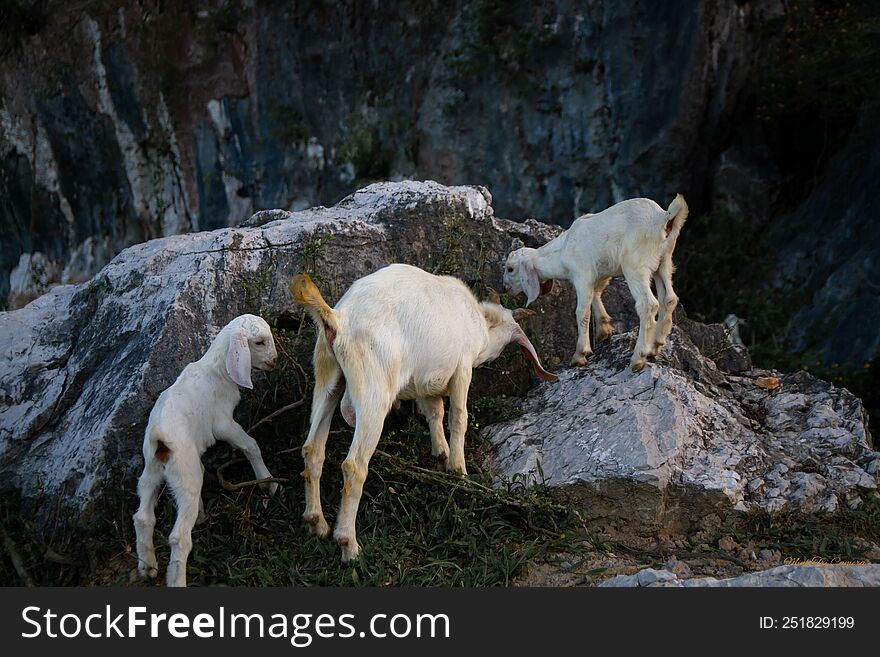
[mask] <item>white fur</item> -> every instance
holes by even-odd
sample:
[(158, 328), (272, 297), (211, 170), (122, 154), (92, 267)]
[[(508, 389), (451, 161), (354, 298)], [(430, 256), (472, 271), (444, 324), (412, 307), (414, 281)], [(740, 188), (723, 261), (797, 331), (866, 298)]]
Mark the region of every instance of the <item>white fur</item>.
[[(528, 298), (527, 305), (538, 298), (540, 282), (555, 279), (569, 280), (574, 286), (577, 294), (578, 343), (572, 359), (572, 365), (583, 365), (591, 350), (589, 335), (591, 310), (595, 313), (596, 341), (601, 341), (611, 335), (610, 317), (601, 302), (601, 295), (611, 276), (623, 275), (634, 298), (640, 321), (638, 340), (631, 361), (632, 370), (639, 371), (645, 366), (646, 358), (656, 355), (664, 345), (672, 326), (672, 314), (679, 300), (672, 287), (673, 262), (672, 256), (679, 233), (688, 213), (688, 207), (681, 195), (677, 195), (667, 211), (651, 200), (643, 198), (625, 200), (599, 213), (581, 216), (568, 230), (540, 248), (519, 248), (508, 255), (504, 276), (505, 287), (515, 294), (523, 291)], [(656, 298), (651, 290), (652, 279), (658, 292)], [(656, 318), (659, 309), (659, 325)]]
[[(158, 568), (153, 542), (156, 503), (162, 482), (167, 480), (178, 509), (177, 519), (169, 538), (171, 553), (166, 580), (168, 586), (186, 586), (186, 559), (192, 547), (191, 532), (195, 522), (204, 518), (201, 494), (203, 477), (202, 454), (219, 439), (243, 451), (250, 462), (257, 478), (272, 477), (263, 461), (258, 445), (233, 418), (233, 412), (240, 400), (239, 385), (251, 388), (250, 365), (262, 370), (274, 368), (277, 355), (271, 330), (265, 320), (253, 315), (241, 315), (222, 329), (201, 359), (186, 366), (175, 382), (160, 395), (150, 415), (144, 438), (143, 450), (145, 466), (138, 483), (139, 508), (133, 517), (136, 534), (139, 574), (145, 577), (156, 578)], [(277, 487), (277, 483), (262, 486), (272, 494)]]
[[(321, 507), (320, 482), (329, 427), (335, 407), (343, 397), (342, 412), (347, 421), (355, 427), (353, 440), (343, 465), (344, 487), (334, 537), (341, 547), (343, 562), (356, 558), (359, 551), (355, 521), (369, 462), (377, 446), (387, 413), (397, 399), (415, 399), (429, 423), (433, 454), (448, 471), (466, 474), (464, 443), (467, 421), (467, 396), (473, 368), (497, 357), (508, 343), (515, 342), (528, 351), (537, 372), (540, 366), (532, 346), (510, 311), (497, 304), (477, 301), (470, 290), (458, 278), (435, 276), (410, 265), (393, 264), (355, 282), (333, 309), (316, 310), (324, 301), (306, 305), (319, 327), (331, 324), (336, 333), (319, 330), (314, 355), (315, 383), (310, 432), (302, 451), (305, 463), (306, 509), (303, 518), (314, 533), (324, 538), (330, 532)], [(445, 439), (443, 428), (443, 396), (450, 396), (449, 443)], [(556, 378), (540, 369), (543, 378), (551, 380)]]

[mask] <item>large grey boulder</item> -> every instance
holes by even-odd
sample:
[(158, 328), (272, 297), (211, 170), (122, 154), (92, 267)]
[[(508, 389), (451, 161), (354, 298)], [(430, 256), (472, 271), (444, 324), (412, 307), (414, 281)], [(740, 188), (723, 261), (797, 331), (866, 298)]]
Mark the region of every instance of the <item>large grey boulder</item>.
[(681, 579), (676, 574), (666, 570), (644, 569), (632, 575), (620, 575), (603, 582), (600, 587), (811, 587), (873, 587), (880, 586), (880, 564), (848, 565), (786, 565), (720, 580), (714, 577)]
[(558, 384), (534, 388), (526, 399), (522, 416), (483, 430), (494, 448), (493, 466), (502, 477), (524, 476), (541, 479), (577, 506), (587, 518), (623, 518), (679, 531), (708, 513), (752, 510), (810, 512), (858, 504), (865, 494), (876, 490), (876, 473), (880, 455), (873, 450), (862, 403), (849, 392), (804, 373), (781, 375), (760, 370), (728, 375), (696, 347), (686, 331), (696, 328), (686, 322), (674, 328), (664, 353), (637, 375), (627, 365), (635, 338), (634, 333), (619, 334), (600, 346), (584, 368), (562, 370)]
[[(244, 312), (278, 315), (294, 310), (287, 288), (290, 275), (304, 270), (321, 274), (323, 292), (332, 304), (354, 280), (392, 262), (408, 262), (439, 273), (455, 273), (478, 288), (487, 283), (499, 286), (500, 264), (514, 236), (538, 245), (556, 233), (538, 223), (518, 224), (494, 218), (489, 192), (479, 187), (445, 187), (433, 182), (377, 183), (351, 195), (332, 208), (316, 208), (296, 213), (277, 211), (257, 213), (247, 226), (157, 239), (126, 249), (88, 283), (56, 287), (20, 310), (0, 314), (0, 487), (20, 492), (43, 524), (89, 513), (98, 497), (115, 482), (129, 487), (140, 461), (140, 445), (149, 410), (160, 392), (175, 379), (185, 364), (199, 357), (219, 329), (233, 317)], [(543, 313), (532, 319), (529, 329), (541, 334), (544, 326), (553, 326), (555, 339), (538, 344), (547, 361), (559, 362), (574, 343), (575, 322)], [(523, 392), (530, 382), (527, 368), (516, 356), (500, 386), (505, 393)]]

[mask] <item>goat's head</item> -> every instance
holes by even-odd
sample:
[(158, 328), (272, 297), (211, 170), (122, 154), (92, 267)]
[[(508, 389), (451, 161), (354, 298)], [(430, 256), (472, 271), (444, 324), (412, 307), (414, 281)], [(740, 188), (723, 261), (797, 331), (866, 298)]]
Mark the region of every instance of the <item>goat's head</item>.
[(491, 301), (481, 303), (480, 307), (488, 330), (489, 344), (484, 353), (484, 362), (497, 358), (508, 344), (513, 343), (518, 344), (522, 352), (530, 361), (538, 377), (546, 381), (555, 381), (559, 378), (543, 368), (534, 347), (517, 321), (535, 313), (525, 309), (509, 310), (497, 303)]
[(229, 343), (226, 359), (226, 370), (235, 383), (243, 387), (249, 388), (253, 387), (250, 374), (251, 367), (261, 370), (270, 370), (275, 366), (277, 359), (277, 353), (272, 332), (266, 321), (255, 315), (246, 314), (233, 319), (226, 327), (229, 332)]
[[(504, 286), (511, 294), (516, 295), (522, 292), (526, 294), (527, 300), (527, 306), (533, 302), (539, 296), (550, 292), (553, 287), (553, 280), (540, 281), (535, 262), (537, 253), (536, 249), (521, 246), (509, 254), (505, 266), (503, 277)], [(515, 247), (523, 243), (515, 239), (513, 246)]]

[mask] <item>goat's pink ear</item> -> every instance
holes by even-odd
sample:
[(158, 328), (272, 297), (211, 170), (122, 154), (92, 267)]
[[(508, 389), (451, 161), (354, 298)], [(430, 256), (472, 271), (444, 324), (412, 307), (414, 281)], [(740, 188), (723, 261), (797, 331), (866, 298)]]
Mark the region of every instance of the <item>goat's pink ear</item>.
[(236, 331), (230, 337), (229, 345), (227, 353), (226, 364), (227, 371), (234, 382), (238, 385), (249, 389), (253, 388), (251, 377), (251, 355), (248, 343), (247, 337), (243, 331)]
[(531, 258), (527, 258), (522, 259), (520, 270), (520, 284), (527, 297), (526, 307), (537, 299), (540, 294), (540, 281), (535, 267)]

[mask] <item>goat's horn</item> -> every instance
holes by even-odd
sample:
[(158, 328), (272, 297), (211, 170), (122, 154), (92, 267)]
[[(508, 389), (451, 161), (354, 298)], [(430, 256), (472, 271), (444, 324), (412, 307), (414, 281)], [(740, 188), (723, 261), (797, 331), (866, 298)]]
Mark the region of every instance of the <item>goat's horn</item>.
[(516, 322), (519, 322), (529, 317), (536, 316), (536, 311), (524, 308), (517, 308), (512, 311), (513, 317)]

